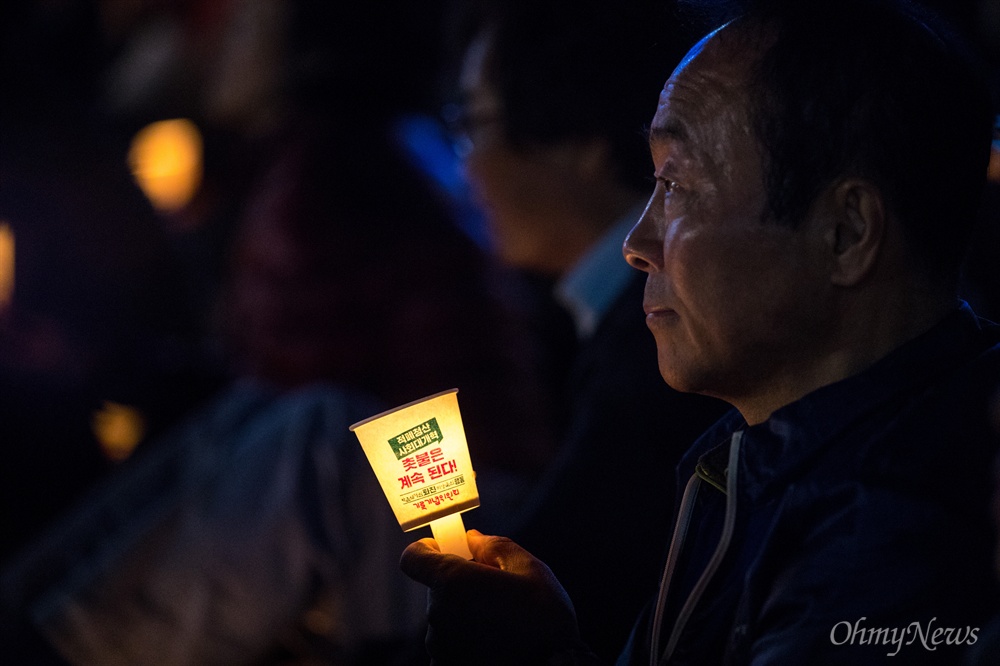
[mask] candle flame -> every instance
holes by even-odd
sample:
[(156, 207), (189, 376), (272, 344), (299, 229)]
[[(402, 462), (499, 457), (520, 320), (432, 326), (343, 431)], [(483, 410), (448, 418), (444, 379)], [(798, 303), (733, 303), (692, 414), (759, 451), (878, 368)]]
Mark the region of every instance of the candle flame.
[(132, 173), (144, 193), (156, 209), (168, 213), (179, 211), (191, 201), (201, 184), (203, 172), (203, 148), (201, 134), (193, 123), (186, 119), (174, 119), (155, 122), (140, 130), (133, 139), (128, 158)]
[(0, 313), (11, 306), (13, 300), (15, 281), (15, 241), (13, 229), (8, 223), (0, 222)]
[(105, 401), (101, 409), (94, 413), (92, 424), (93, 431), (104, 454), (110, 459), (116, 461), (122, 461), (130, 456), (142, 439), (145, 433), (145, 422), (139, 411), (132, 407), (114, 402)]

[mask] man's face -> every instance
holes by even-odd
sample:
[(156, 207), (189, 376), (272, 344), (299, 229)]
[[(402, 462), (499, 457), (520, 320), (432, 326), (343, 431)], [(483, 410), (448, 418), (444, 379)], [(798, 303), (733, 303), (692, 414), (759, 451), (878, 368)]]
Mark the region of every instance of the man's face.
[(648, 273), (644, 301), (647, 324), (657, 341), (659, 369), (666, 382), (676, 389), (717, 396), (732, 402), (793, 376), (819, 339), (824, 322), (825, 285), (818, 227), (807, 218), (796, 231), (766, 219), (766, 198), (761, 149), (751, 128), (747, 107), (748, 55), (718, 33), (696, 46), (665, 84), (649, 135), (657, 185), (644, 213), (626, 240), (624, 251), (630, 264)]

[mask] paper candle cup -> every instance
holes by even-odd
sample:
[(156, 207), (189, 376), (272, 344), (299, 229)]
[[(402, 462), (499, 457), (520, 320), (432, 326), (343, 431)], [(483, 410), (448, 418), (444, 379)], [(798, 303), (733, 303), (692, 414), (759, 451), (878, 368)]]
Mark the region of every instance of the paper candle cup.
[(456, 552), (470, 560), (460, 513), (479, 506), (479, 497), (457, 399), (457, 389), (450, 389), (407, 404), (358, 422), (349, 428), (358, 438), (402, 529), (407, 532), (432, 523), (432, 530), (443, 552)]

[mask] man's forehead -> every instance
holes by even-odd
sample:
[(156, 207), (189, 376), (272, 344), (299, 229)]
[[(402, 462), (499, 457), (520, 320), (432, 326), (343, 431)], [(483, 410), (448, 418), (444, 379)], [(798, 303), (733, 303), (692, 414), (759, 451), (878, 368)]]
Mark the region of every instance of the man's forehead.
[(659, 95), (657, 111), (657, 115), (660, 115), (669, 102), (674, 90), (678, 76), (687, 70), (696, 57), (700, 54), (710, 36), (709, 34), (692, 47), (671, 73)]
[(683, 143), (689, 141), (690, 135), (687, 123), (684, 122), (683, 117), (673, 113), (668, 98), (661, 94), (660, 102), (649, 129), (649, 140), (651, 144), (659, 144), (674, 141)]
[(673, 79), (676, 74), (687, 67), (705, 48), (708, 43), (730, 24), (725, 24), (708, 33), (703, 37), (688, 51), (675, 68), (670, 78)]
[(717, 113), (738, 114), (745, 109), (747, 77), (750, 71), (745, 52), (741, 52), (734, 39), (727, 39), (735, 30), (731, 27), (723, 26), (703, 38), (690, 50), (665, 83), (659, 95), (657, 109), (650, 127), (650, 141), (674, 140), (683, 141), (690, 139), (699, 119), (703, 120)]

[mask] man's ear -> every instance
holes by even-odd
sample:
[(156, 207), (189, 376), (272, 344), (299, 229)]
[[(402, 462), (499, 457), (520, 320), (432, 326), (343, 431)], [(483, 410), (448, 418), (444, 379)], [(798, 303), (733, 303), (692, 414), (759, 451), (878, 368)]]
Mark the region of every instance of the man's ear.
[(833, 186), (831, 203), (833, 208), (827, 231), (829, 235), (832, 266), (831, 278), (834, 284), (841, 286), (853, 286), (859, 283), (872, 271), (882, 246), (886, 231), (886, 207), (881, 191), (870, 181), (850, 177)]

